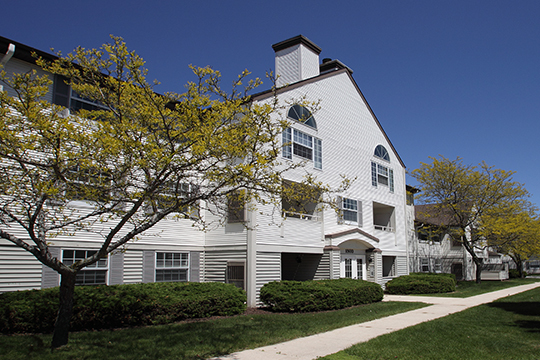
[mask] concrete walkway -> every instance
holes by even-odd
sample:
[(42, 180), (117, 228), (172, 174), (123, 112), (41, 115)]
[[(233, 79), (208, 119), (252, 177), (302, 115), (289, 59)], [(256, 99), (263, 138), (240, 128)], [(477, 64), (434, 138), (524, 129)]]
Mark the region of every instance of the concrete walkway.
[(383, 301), (395, 301), (424, 302), (432, 305), (427, 307), (375, 320), (346, 327), (327, 332), (272, 345), (243, 351), (213, 359), (232, 360), (309, 360), (335, 353), (348, 348), (353, 345), (367, 341), (378, 336), (396, 331), (428, 321), (443, 317), (479, 305), (489, 303), (503, 297), (509, 296), (535, 288), (540, 286), (540, 282), (524, 285), (466, 298), (451, 298), (420, 296), (409, 296), (385, 295)]

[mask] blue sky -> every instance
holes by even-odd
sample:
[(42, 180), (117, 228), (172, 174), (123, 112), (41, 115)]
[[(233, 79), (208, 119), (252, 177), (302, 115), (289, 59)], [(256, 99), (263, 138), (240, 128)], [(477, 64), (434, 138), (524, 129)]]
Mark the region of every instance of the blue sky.
[(259, 78), (274, 67), (274, 55), (271, 45), (302, 33), (322, 48), (321, 57), (337, 58), (355, 71), (353, 76), (409, 170), (417, 168), (421, 162), (429, 162), (429, 156), (462, 157), (465, 163), (476, 164), (482, 161), (497, 168), (515, 171), (514, 179), (524, 184), (532, 195), (531, 201), (540, 206), (540, 167), (538, 163), (540, 138), (540, 1), (530, 0), (451, 1), (447, 0), (295, 1), (234, 1), (125, 1), (3, 0), (1, 6), (0, 35), (45, 51), (51, 48), (67, 53), (77, 46), (98, 47), (109, 40), (109, 34), (122, 36), (130, 47), (146, 60), (150, 78), (163, 83), (156, 90), (182, 92), (184, 83), (194, 79), (187, 65), (210, 66), (223, 72), (223, 85), (229, 84), (236, 75), (246, 68)]

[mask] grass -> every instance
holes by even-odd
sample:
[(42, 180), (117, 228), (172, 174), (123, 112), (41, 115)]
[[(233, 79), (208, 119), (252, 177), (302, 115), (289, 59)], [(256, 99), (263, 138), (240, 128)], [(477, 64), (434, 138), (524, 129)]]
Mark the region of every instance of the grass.
[(425, 306), (418, 303), (380, 302), (373, 304), (335, 311), (299, 314), (270, 314), (246, 315), (196, 322), (109, 331), (71, 333), (69, 345), (51, 353), (49, 346), (52, 335), (26, 335), (0, 336), (0, 359), (18, 360), (38, 359), (42, 360), (63, 359), (79, 360), (88, 359), (202, 359), (271, 344), (326, 331), (407, 311)]
[(520, 285), (523, 285), (540, 281), (540, 279), (532, 278), (528, 279), (513, 279), (502, 281), (482, 281), (479, 285), (472, 281), (458, 281), (455, 292), (450, 293), (429, 294), (425, 296), (452, 297), (458, 297), (462, 298), (474, 296)]
[(499, 300), (493, 303), (479, 306), (436, 320), (424, 323), (396, 332), (378, 337), (368, 342), (356, 345), (346, 350), (323, 358), (327, 360), (392, 359), (421, 359), (425, 360), (434, 359), (517, 359), (523, 360), (530, 359), (540, 359), (540, 288), (532, 290)]

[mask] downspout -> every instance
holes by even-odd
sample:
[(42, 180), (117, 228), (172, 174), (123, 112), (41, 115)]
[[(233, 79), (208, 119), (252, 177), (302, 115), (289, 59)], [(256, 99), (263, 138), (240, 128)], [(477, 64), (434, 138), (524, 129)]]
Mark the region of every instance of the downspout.
[(10, 43), (8, 47), (8, 49), (6, 53), (3, 57), (0, 63), (1, 66), (5, 66), (9, 60), (10, 60), (13, 55), (15, 51), (15, 45), (11, 43)]
[[(15, 45), (11, 43), (10, 43), (8, 47), (8, 49), (6, 53), (2, 58), (0, 61), (0, 68), (3, 68), (11, 58), (13, 55), (15, 51)], [(0, 85), (0, 91), (4, 90), (3, 89), (3, 85)]]

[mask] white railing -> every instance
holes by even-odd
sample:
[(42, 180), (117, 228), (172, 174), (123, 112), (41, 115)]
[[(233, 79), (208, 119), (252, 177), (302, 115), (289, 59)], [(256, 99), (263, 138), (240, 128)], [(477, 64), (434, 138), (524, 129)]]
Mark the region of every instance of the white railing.
[(374, 227), (376, 230), (380, 230), (388, 232), (393, 232), (396, 230), (393, 227), (389, 226), (378, 225), (374, 225)]
[(299, 213), (288, 211), (283, 211), (283, 216), (285, 217), (298, 218), (296, 219), (308, 220), (319, 221), (319, 216), (311, 214)]

